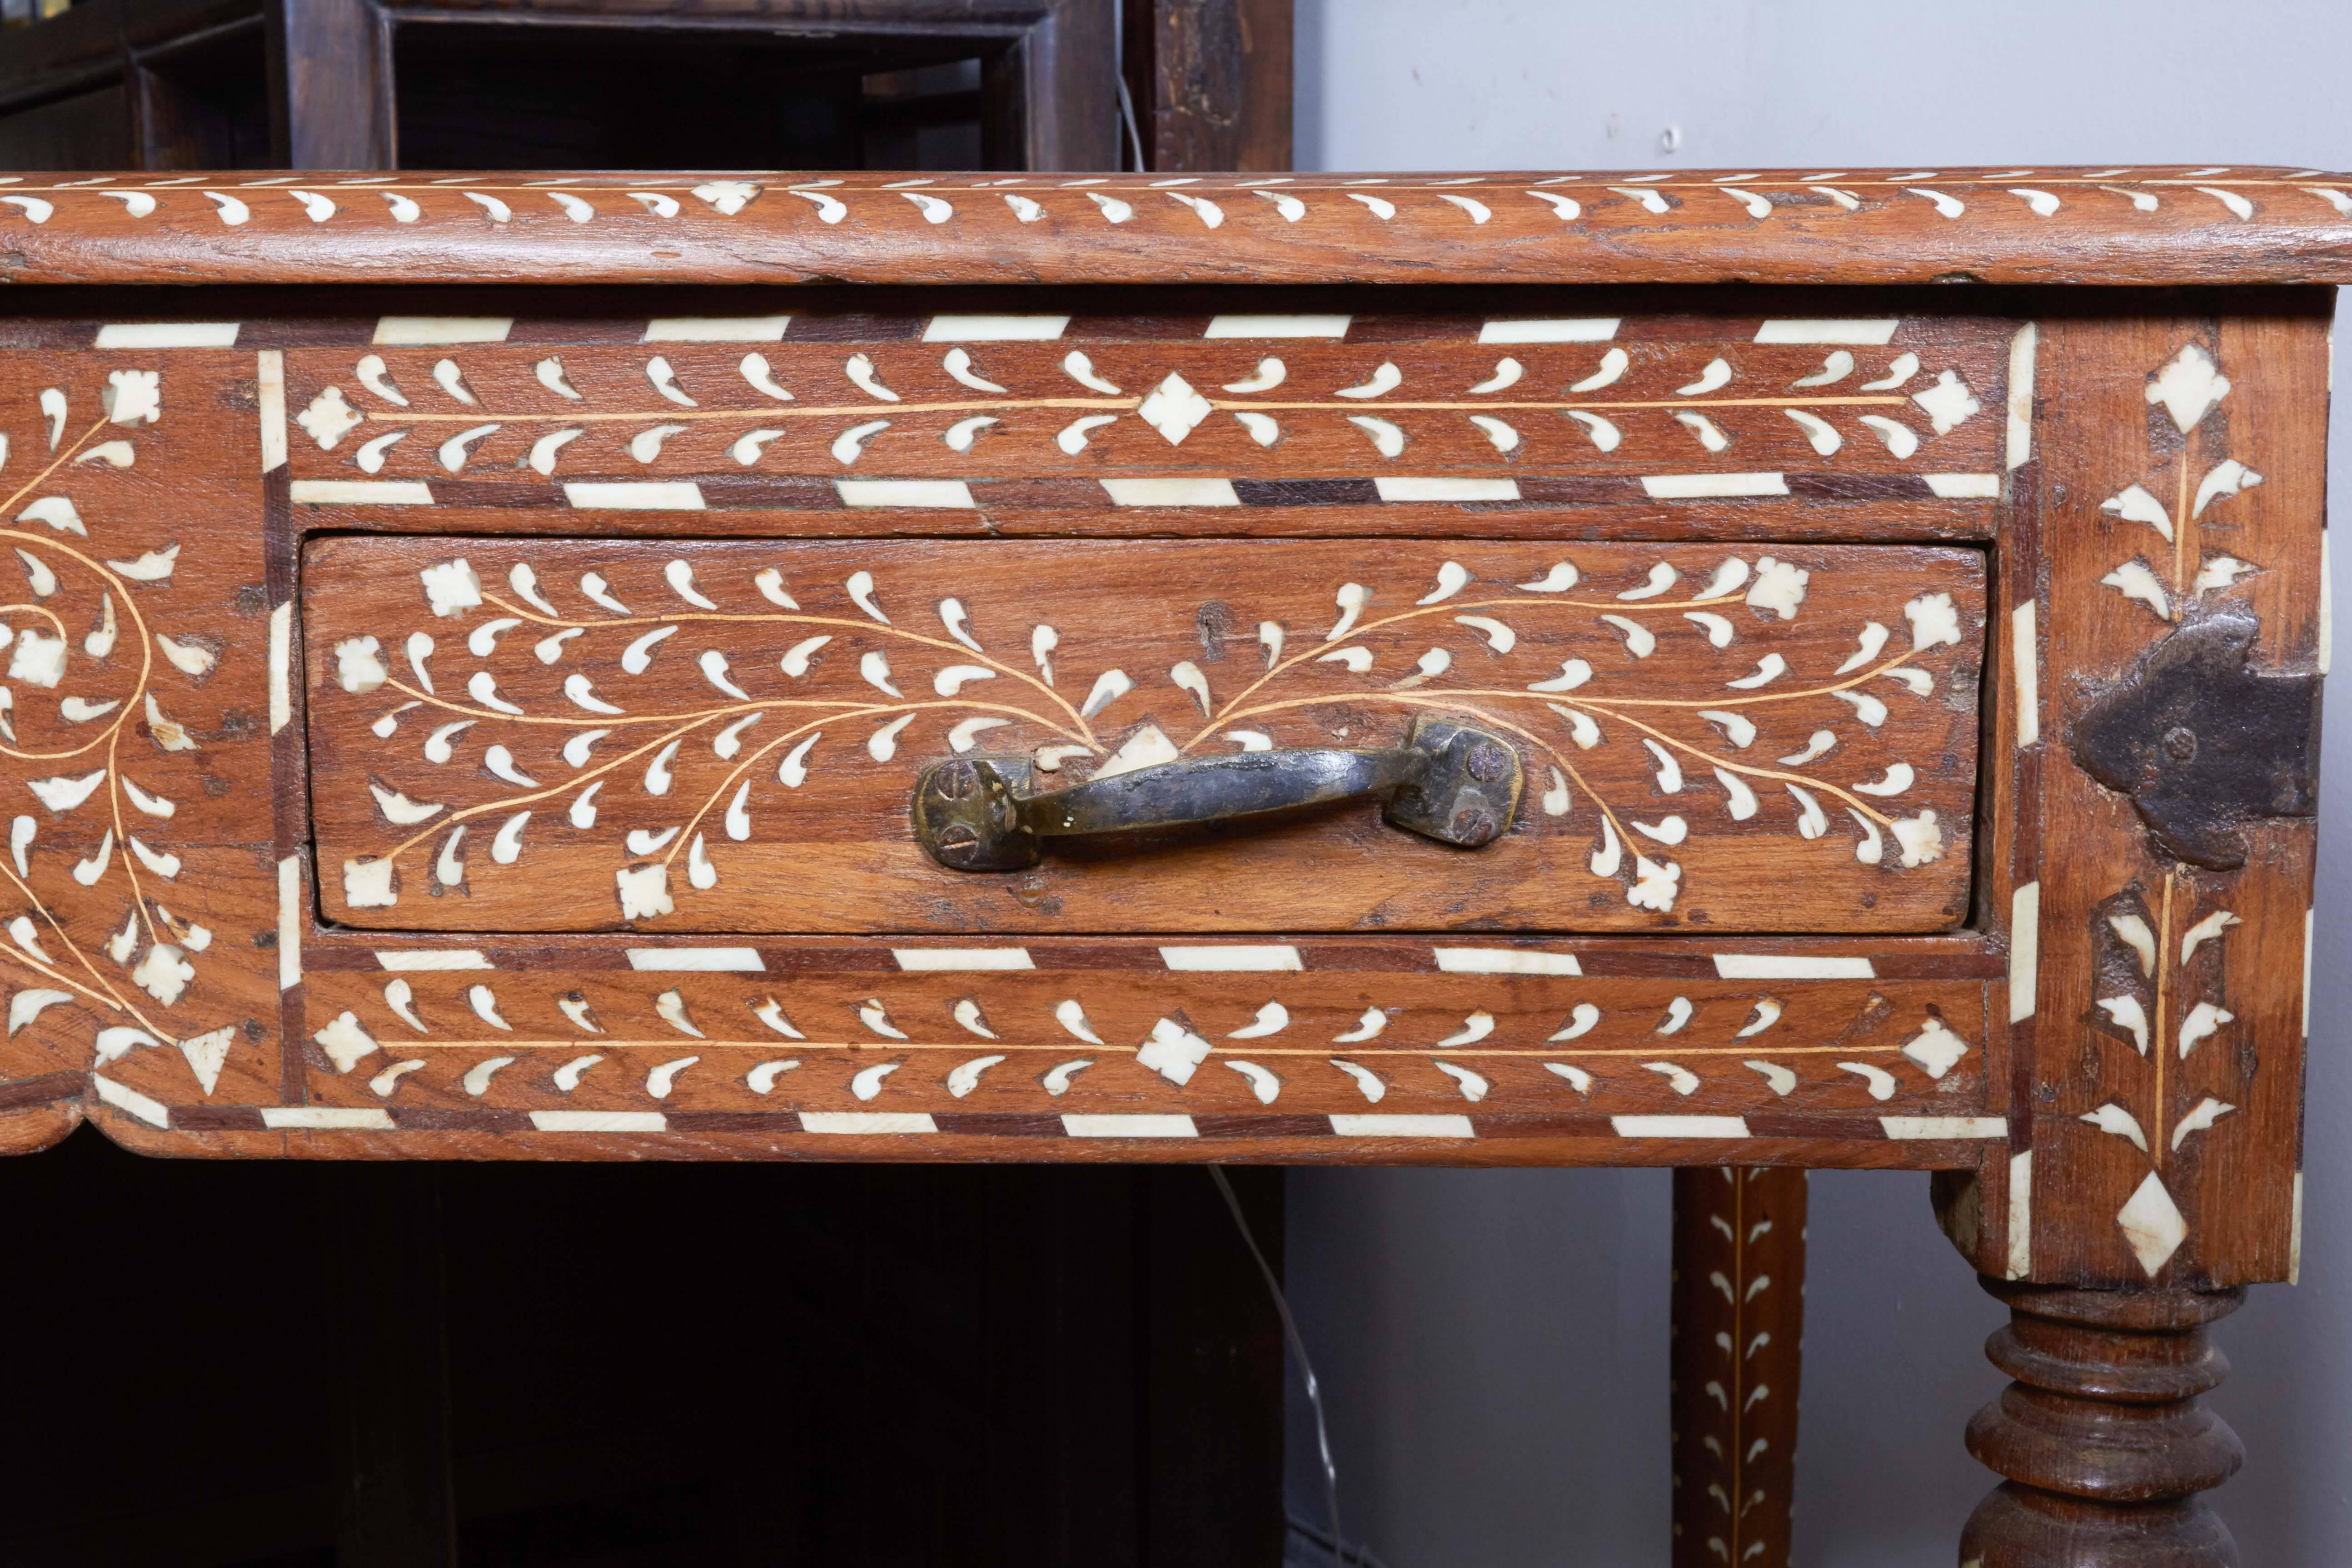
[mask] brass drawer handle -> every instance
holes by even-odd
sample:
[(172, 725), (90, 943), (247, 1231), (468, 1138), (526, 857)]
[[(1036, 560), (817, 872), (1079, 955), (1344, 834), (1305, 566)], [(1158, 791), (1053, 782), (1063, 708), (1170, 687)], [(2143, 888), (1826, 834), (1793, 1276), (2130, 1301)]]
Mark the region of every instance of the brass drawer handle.
[(1517, 751), (1492, 732), (1424, 716), (1417, 721), (1406, 745), (1385, 749), (1283, 749), (1169, 762), (1059, 790), (1034, 792), (1032, 764), (1027, 756), (994, 756), (935, 762), (918, 775), (910, 810), (916, 837), (930, 858), (946, 868), (969, 871), (1021, 869), (1039, 863), (1046, 838), (1150, 830), (1215, 823), (1366, 797), (1381, 797), (1389, 824), (1463, 848), (1478, 848), (1503, 835), (1517, 810), (1524, 773)]

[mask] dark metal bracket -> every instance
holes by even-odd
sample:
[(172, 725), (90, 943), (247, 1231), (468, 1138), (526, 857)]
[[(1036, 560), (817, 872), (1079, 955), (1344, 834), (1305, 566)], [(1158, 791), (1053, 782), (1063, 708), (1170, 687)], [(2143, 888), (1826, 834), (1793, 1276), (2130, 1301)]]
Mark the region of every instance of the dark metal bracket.
[(2281, 675), (2260, 672), (2248, 663), (2259, 626), (2251, 615), (2225, 612), (2181, 626), (2148, 650), (2133, 671), (2092, 702), (2071, 727), (2070, 747), (2076, 763), (2097, 782), (2131, 798), (2157, 851), (2171, 858), (2215, 870), (2235, 870), (2247, 859), (2242, 826), (2261, 819), (2315, 816), (2322, 683), (2316, 675)]

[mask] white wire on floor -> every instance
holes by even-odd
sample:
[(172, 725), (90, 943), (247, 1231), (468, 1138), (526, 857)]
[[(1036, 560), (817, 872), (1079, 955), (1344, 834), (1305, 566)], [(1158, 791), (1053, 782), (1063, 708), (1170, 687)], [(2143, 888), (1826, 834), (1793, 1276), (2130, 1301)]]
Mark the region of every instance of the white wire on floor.
[[(1264, 1279), (1280, 1319), (1289, 1352), (1296, 1359), (1313, 1414), (1329, 1523), (1329, 1538), (1318, 1542), (1329, 1551), (1334, 1563), (1343, 1568), (1351, 1559), (1361, 1568), (1377, 1568), (1361, 1547), (1352, 1551), (1346, 1547), (1340, 1525), (1337, 1478), (1320, 1388), (1286, 1295), (1258, 1244), (1222, 1165), (1211, 1163), (1204, 1167), (1220, 1193)], [(1292, 1521), (1293, 1531), (1316, 1540), (1316, 1533), (1302, 1521)]]

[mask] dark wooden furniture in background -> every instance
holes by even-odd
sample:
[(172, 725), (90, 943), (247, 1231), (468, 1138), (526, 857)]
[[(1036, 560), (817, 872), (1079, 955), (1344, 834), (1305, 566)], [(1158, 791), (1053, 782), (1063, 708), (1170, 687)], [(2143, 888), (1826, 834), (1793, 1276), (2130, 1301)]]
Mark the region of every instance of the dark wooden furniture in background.
[[(1185, 1168), (206, 1164), (142, 1161), (88, 1132), (40, 1158), (0, 1163), (9, 1246), (38, 1248), (54, 1278), (5, 1309), (12, 1344), (102, 1343), (100, 1354), (16, 1354), (7, 1405), (41, 1430), (12, 1454), (0, 1557), (14, 1568), (829, 1568), (860, 1563), (1265, 1568), (1282, 1552), (1280, 1345), (1270, 1312), (1237, 1313), (1223, 1293), (1264, 1289), (1210, 1181)], [(1279, 1171), (1231, 1173), (1261, 1243), (1281, 1255)]]
[[(1259, 1563), (1280, 1552), (1282, 1360), (1263, 1285), (1205, 1180), (1192, 1173), (904, 1171), (877, 1183), (715, 1173), (699, 1201), (725, 1211), (771, 1206), (776, 1302), (730, 1275), (734, 1224), (701, 1212), (681, 1222), (662, 1184), (599, 1183), (600, 1224), (664, 1250), (657, 1292), (586, 1284), (578, 1301), (549, 1299), (532, 1271), (488, 1267), (510, 1243), (467, 1223), (484, 1209), (538, 1235), (522, 1257), (556, 1278), (599, 1250), (601, 1232), (562, 1218), (590, 1195), (576, 1178), (462, 1180), (423, 1168), (350, 1168), (315, 1197), (310, 1177), (259, 1178), (257, 1207), (346, 1213), (372, 1245), (189, 1258), (182, 1275), (223, 1307), (204, 1335), (215, 1364), (250, 1364), (289, 1327), (234, 1306), (339, 1280), (330, 1375), (273, 1393), (268, 1412), (198, 1371), (186, 1402), (236, 1412), (211, 1428), (231, 1463), (197, 1473), (177, 1449), (171, 1480), (126, 1454), (97, 1492), (70, 1464), (36, 1483), (51, 1510), (5, 1542), (11, 1562), (239, 1563), (336, 1542), (343, 1568), (520, 1562), (594, 1547), (599, 1563), (852, 1562)], [(258, 169), (287, 161), (625, 166), (793, 162), (808, 167), (1117, 167), (1127, 148), (1115, 96), (1112, 4), (501, 7), (89, 0), (53, 24), (0, 37), (0, 164), (21, 168)], [(1155, 168), (1288, 165), (1288, 0), (1129, 7), (1144, 153)], [(521, 1317), (586, 1310), (594, 1322), (568, 1353), (600, 1357), (599, 1335), (698, 1345), (710, 1312), (740, 1323), (647, 1383), (528, 1384), (502, 1373), (501, 1337)], [(91, 1152), (52, 1211), (173, 1210), (178, 1194)], [(14, 1306), (10, 1331), (39, 1341), (89, 1320), (100, 1283)], [(1281, 1184), (1276, 1173), (1234, 1173), (1260, 1237), (1280, 1264)], [(159, 1426), (142, 1372), (84, 1388), (121, 1418)], [(960, 1226), (987, 1232), (987, 1249), (940, 1245)], [(887, 1219), (924, 1255), (866, 1239)], [(737, 1397), (747, 1378), (765, 1393), (755, 1414)], [(102, 1496), (144, 1501), (93, 1519)], [(247, 1443), (272, 1457), (234, 1463)]]
[(687, 167), (1120, 169), (1129, 157), (1118, 100), (1119, 8), (1124, 5), (1126, 70), (1149, 169), (1289, 167), (1290, 0), (769, 0), (752, 8), (705, 0), (571, 0), (532, 5), (373, 0), (87, 0), (54, 21), (0, 37), (0, 167), (71, 170), (527, 166), (551, 169)]
[(1292, 167), (1293, 34), (1291, 0), (1119, 0), (1124, 7), (1124, 69), (1139, 121), (1145, 170), (1172, 173), (1204, 170), (1280, 171)]

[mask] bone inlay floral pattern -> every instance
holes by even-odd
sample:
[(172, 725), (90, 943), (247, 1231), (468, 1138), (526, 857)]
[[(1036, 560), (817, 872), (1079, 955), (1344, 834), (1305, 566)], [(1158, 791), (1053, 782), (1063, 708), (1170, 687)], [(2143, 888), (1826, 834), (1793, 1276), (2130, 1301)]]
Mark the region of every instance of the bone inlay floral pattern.
[[(1604, 1136), (1767, 1137), (1827, 1113), (1859, 1137), (1898, 1143), (1998, 1138), (2002, 1122), (1969, 1111), (1981, 1090), (1982, 987), (1964, 982), (1889, 982), (1872, 988), (1859, 1007), (1797, 977), (1760, 984), (1699, 979), (1607, 986), (1555, 973), (1475, 973), (1504, 961), (1464, 946), (1438, 951), (1457, 968), (1402, 987), (1383, 976), (1280, 971), (1156, 976), (1140, 991), (1092, 975), (992, 965), (975, 952), (927, 949), (972, 969), (849, 975), (772, 973), (751, 951), (701, 950), (709, 967), (560, 975), (478, 965), (336, 972), (314, 981), (318, 1024), (309, 1049), (322, 1098), (378, 1114), (452, 1110), (565, 1119), (623, 1111), (681, 1119), (727, 1112), (811, 1120), (814, 1132), (944, 1131), (1084, 1137), (1087, 1117), (1131, 1135), (1196, 1137), (1194, 1120), (1297, 1113), (1314, 1135), (1513, 1139), (1576, 1131)], [(1045, 1115), (1045, 1127), (1013, 1128), (1003, 1117)]]
[[(2125, 434), (2094, 532), (2084, 537), (2077, 593), (2117, 606), (2108, 653), (2122, 668), (2152, 669), (2209, 642), (2228, 641), (2227, 678), (2242, 681), (2224, 714), (2187, 710), (2176, 700), (2120, 721), (2107, 713), (2136, 695), (2126, 688), (2076, 720), (2075, 751), (2105, 791), (2137, 790), (2149, 800), (2129, 863), (2070, 888), (2089, 981), (2080, 1048), (2099, 1068), (2070, 1084), (2053, 1154), (2091, 1139), (2110, 1166), (2098, 1190), (2114, 1244), (2147, 1279), (2161, 1279), (2210, 1237), (2218, 1205), (2260, 1117), (2284, 1115), (2278, 1089), (2307, 1026), (2307, 1001), (2260, 993), (2261, 965), (2309, 962), (2311, 910), (2298, 895), (2283, 898), (2252, 865), (2263, 857), (2309, 854), (2301, 824), (2314, 810), (2299, 736), (2233, 735), (2227, 721), (2259, 724), (2253, 687), (2296, 688), (2286, 711), (2311, 709), (2312, 685), (2266, 647), (2298, 607), (2288, 595), (2298, 585), (2273, 518), (2316, 503), (2317, 483), (2282, 497), (2272, 479), (2274, 411), (2242, 393), (2247, 357), (2208, 331), (2187, 326), (2136, 345), (2139, 359), (2116, 364), (2102, 392)], [(2165, 792), (2237, 754), (2249, 766), (2220, 801), (2166, 810)], [(2139, 755), (2163, 760), (2132, 769), (2104, 759), (2091, 736), (2138, 735)], [(2325, 597), (2317, 599), (2312, 665), (2323, 675), (2329, 651)], [(2288, 1258), (2296, 1244), (2287, 1215), (2263, 1240)]]
[[(326, 908), (358, 925), (438, 929), (835, 930), (885, 919), (906, 930), (1217, 929), (1264, 918), (1285, 877), (1341, 879), (1362, 898), (1360, 924), (1453, 925), (1432, 878), (1472, 874), (1522, 922), (1568, 929), (1775, 918), (1770, 864), (1798, 863), (1849, 902), (1820, 921), (1948, 925), (1963, 897), (1982, 616), (1982, 564), (1973, 552), (1796, 547), (1775, 552), (1640, 546), (1378, 548), (1307, 543), (629, 545), (421, 539), (320, 542), (306, 560), (311, 748), (318, 773), (357, 783), (317, 797)], [(1460, 715), (1514, 739), (1532, 784), (1505, 841), (1475, 858), (1369, 827), (1359, 815), (1142, 858), (1084, 856), (1026, 874), (969, 879), (925, 866), (902, 825), (915, 765), (943, 754), (1025, 753), (1050, 787), (1231, 748), (1397, 744), (1416, 713)], [(1256, 888), (1218, 888), (1244, 857), (1261, 868)]]
[(21, 476), (0, 503), (7, 544), (23, 585), (0, 609), (9, 645), (0, 699), (0, 749), (23, 792), (11, 808), (0, 877), (20, 902), (6, 922), (0, 967), (12, 973), (7, 1030), (12, 1037), (54, 1010), (74, 1020), (99, 1066), (142, 1048), (177, 1046), (204, 1089), (215, 1084), (236, 1029), (221, 1010), (219, 984), (196, 984), (206, 970), (235, 969), (213, 951), (221, 923), (212, 889), (218, 841), (234, 834), (213, 773), (223, 746), (251, 736), (260, 713), (243, 713), (217, 729), (205, 689), (252, 630), (233, 612), (177, 592), (187, 539), (149, 505), (141, 468), (172, 461), (174, 447), (157, 428), (183, 386), (148, 361), (92, 365), (12, 396), (0, 451)]
[[(2001, 368), (1992, 343), (1935, 338), (1897, 343), (1895, 320), (1764, 321), (1746, 342), (1655, 341), (1612, 316), (1492, 318), (1419, 342), (1349, 342), (1350, 316), (1227, 314), (1191, 325), (1195, 342), (1104, 342), (1082, 318), (1040, 314), (928, 318), (919, 344), (810, 342), (827, 324), (780, 317), (649, 323), (645, 348), (537, 354), (464, 343), (507, 323), (453, 320), (392, 331), (394, 339), (437, 329), (450, 347), (294, 356), (295, 421), (310, 443), (297, 464), (298, 498), (414, 505), (500, 479), (563, 487), (569, 505), (712, 505), (614, 490), (614, 482), (695, 473), (738, 479), (801, 472), (841, 481), (849, 505), (883, 503), (877, 481), (920, 472), (939, 480), (928, 493), (900, 485), (896, 505), (971, 506), (961, 482), (1025, 470), (1103, 476), (1113, 505), (1240, 505), (1233, 479), (1362, 473), (1378, 477), (1385, 500), (1517, 500), (1512, 475), (1574, 468), (1640, 476), (1654, 498), (1787, 494), (1789, 472), (1912, 474), (1911, 493), (1983, 500), (1993, 495), (1993, 419), (1977, 419)], [(1181, 481), (1137, 478), (1177, 464), (1196, 471)], [(1485, 479), (1416, 479), (1432, 467)], [(1700, 486), (1685, 470), (1737, 476)]]

